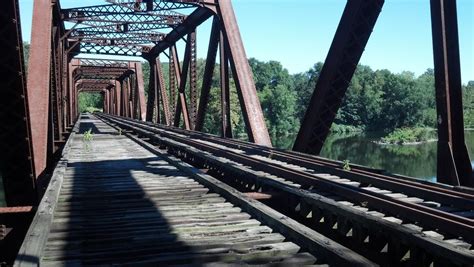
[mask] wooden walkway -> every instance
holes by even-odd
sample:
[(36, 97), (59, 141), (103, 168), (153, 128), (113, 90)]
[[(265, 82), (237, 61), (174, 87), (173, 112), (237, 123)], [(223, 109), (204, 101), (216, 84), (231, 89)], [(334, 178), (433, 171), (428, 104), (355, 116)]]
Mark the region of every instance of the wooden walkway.
[[(314, 264), (316, 260), (311, 254), (303, 252), (293, 242), (286, 242), (283, 236), (228, 202), (218, 194), (213, 193), (164, 159), (157, 156), (94, 117), (83, 116), (77, 126), (78, 134), (73, 134), (59, 164), (48, 189), (19, 254), (17, 263), (38, 262), (42, 265), (57, 265), (136, 264), (168, 265), (173, 264), (194, 265), (215, 263), (252, 264), (290, 264), (297, 265)], [(87, 141), (82, 133), (90, 129), (93, 133), (93, 141)], [(37, 255), (28, 255), (27, 251), (36, 251)]]

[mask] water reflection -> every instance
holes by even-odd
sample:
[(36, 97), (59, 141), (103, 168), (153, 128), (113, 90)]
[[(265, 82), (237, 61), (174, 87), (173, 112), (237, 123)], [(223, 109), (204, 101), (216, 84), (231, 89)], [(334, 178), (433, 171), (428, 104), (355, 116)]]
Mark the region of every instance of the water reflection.
[[(381, 135), (376, 133), (366, 134), (334, 134), (329, 135), (321, 152), (321, 156), (338, 160), (349, 160), (350, 162), (372, 167), (386, 170), (392, 173), (400, 174), (434, 181), (436, 174), (436, 158), (437, 142), (432, 142), (416, 145), (400, 146), (402, 145), (380, 145), (373, 142), (379, 139)], [(289, 137), (274, 140), (274, 146), (286, 149), (291, 149), (293, 141), (296, 137)], [(466, 144), (470, 155), (474, 155), (474, 131), (465, 131)]]
[(357, 135), (349, 137), (333, 139), (332, 135), (323, 148), (321, 155), (332, 159), (343, 160), (347, 159), (354, 163), (384, 169), (390, 172), (416, 177), (425, 178), (435, 176), (436, 170), (436, 142), (417, 145), (404, 146), (396, 145), (380, 145), (373, 142), (378, 136)]

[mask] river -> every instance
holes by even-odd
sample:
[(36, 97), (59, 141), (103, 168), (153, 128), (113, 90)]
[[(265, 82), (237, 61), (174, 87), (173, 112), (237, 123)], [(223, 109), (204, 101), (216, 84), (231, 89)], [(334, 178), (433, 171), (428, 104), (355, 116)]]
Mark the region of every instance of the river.
[[(386, 170), (392, 173), (405, 175), (427, 180), (436, 181), (436, 168), (437, 142), (431, 142), (415, 145), (380, 145), (373, 142), (380, 139), (381, 135), (377, 133), (361, 134), (356, 134), (352, 133), (348, 134), (333, 133), (327, 139), (321, 152), (321, 156), (338, 160), (348, 160), (352, 163), (363, 165)], [(474, 155), (474, 131), (465, 131), (466, 144), (470, 155)], [(291, 148), (294, 137), (289, 137), (274, 141), (275, 146), (286, 149)]]
[[(392, 173), (405, 175), (427, 180), (436, 181), (436, 142), (424, 143), (425, 144), (403, 146), (399, 145), (378, 145), (373, 142), (379, 139), (380, 134), (370, 133), (372, 134), (331, 134), (326, 141), (320, 156), (338, 160), (348, 160), (353, 163), (386, 170)], [(287, 149), (291, 147), (295, 137), (287, 137), (276, 140), (273, 140), (275, 147)], [(467, 147), (470, 155), (474, 155), (474, 131), (466, 131), (465, 135)], [(0, 206), (5, 206), (3, 187), (2, 183), (0, 183)]]

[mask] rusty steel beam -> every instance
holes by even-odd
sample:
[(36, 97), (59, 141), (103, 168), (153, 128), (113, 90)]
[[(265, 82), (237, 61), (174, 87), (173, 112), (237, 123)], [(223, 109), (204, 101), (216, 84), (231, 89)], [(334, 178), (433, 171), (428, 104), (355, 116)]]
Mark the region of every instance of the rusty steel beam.
[[(164, 119), (166, 125), (170, 126), (171, 124), (171, 115), (168, 96), (165, 81), (161, 62), (159, 57), (157, 57), (156, 60), (156, 67), (155, 65), (156, 71), (157, 84), (161, 95), (161, 102), (163, 107)], [(159, 109), (159, 105), (157, 105), (157, 109)], [(159, 118), (157, 118), (158, 122)]]
[(202, 131), (203, 126), (206, 112), (208, 106), (209, 96), (213, 78), (219, 41), (220, 28), (218, 19), (214, 18), (211, 31), (209, 44), (205, 67), (204, 72), (199, 104), (197, 118), (196, 116), (195, 131)]
[[(51, 69), (53, 78), (51, 80), (52, 85), (51, 87), (51, 101), (52, 105), (50, 107), (53, 117), (53, 138), (54, 142), (58, 142), (63, 141), (63, 136), (62, 109), (63, 100), (61, 77), (61, 61), (60, 57), (61, 49), (59, 41), (61, 33), (60, 28), (53, 24), (53, 33), (52, 56), (52, 67)], [(53, 151), (55, 151), (57, 147), (53, 147)]]
[(189, 113), (190, 127), (193, 131), (196, 123), (197, 111), (197, 99), (198, 95), (197, 90), (197, 56), (196, 31), (193, 31), (189, 36), (188, 40), (190, 52), (189, 63), (189, 94), (190, 98), (189, 103)]
[(169, 10), (181, 9), (190, 8), (201, 4), (202, 1), (196, 0), (177, 1), (173, 0), (172, 1), (162, 0), (145, 0), (141, 1), (119, 0), (106, 0), (107, 2), (122, 6), (134, 11), (152, 13), (156, 11)]
[(69, 100), (69, 107), (70, 113), (69, 111), (69, 116), (71, 123), (71, 124), (76, 120), (76, 116), (74, 108), (75, 104), (75, 94), (74, 92), (75, 88), (74, 83), (75, 85), (73, 74), (77, 68), (78, 67), (73, 65), (79, 60), (75, 59), (71, 59), (69, 63), (68, 64), (68, 80)]
[(326, 138), (329, 133), (331, 125), (335, 117), (362, 54), (384, 3), (384, 0), (352, 0), (347, 3), (340, 21), (334, 38), (317, 82), (315, 89), (304, 117), (294, 145), (292, 150), (312, 154), (319, 154)]
[(169, 70), (170, 92), (170, 102), (171, 117), (172, 121), (174, 121), (176, 116), (175, 113), (176, 106), (175, 106), (177, 94), (176, 90), (179, 86), (180, 82), (181, 69), (179, 60), (177, 50), (175, 45), (174, 45), (170, 47), (170, 55)]
[(125, 68), (127, 69), (129, 65), (129, 61), (121, 60), (114, 60), (100, 59), (80, 58), (75, 58), (73, 62), (73, 66), (90, 67), (96, 68), (100, 67), (115, 68)]
[(248, 137), (251, 142), (266, 146), (271, 146), (271, 142), (265, 122), (259, 99), (257, 93), (252, 73), (245, 51), (231, 2), (229, 1), (219, 1), (217, 13), (221, 20), (222, 25), (225, 38), (234, 79), (239, 97)]
[(0, 14), (0, 30), (2, 33), (2, 40), (0, 43), (0, 49), (3, 54), (0, 58), (0, 106), (0, 149), (3, 153), (0, 153), (0, 184), (3, 180), (6, 202), (8, 206), (19, 206), (32, 205), (37, 202), (36, 195), (36, 191), (32, 149), (31, 145), (30, 116), (28, 112), (28, 101), (29, 97), (26, 86), (25, 75), (25, 71), (18, 2), (17, 0), (8, 0), (3, 3), (3, 10)]
[(220, 65), (221, 87), (221, 114), (222, 118), (221, 125), (221, 136), (223, 137), (232, 138), (232, 132), (230, 112), (230, 91), (229, 68), (229, 59), (228, 48), (225, 41), (223, 33), (221, 31), (220, 40)]
[(149, 74), (149, 78), (148, 97), (147, 104), (146, 121), (152, 122), (153, 120), (154, 112), (156, 112), (156, 123), (160, 123), (159, 104), (159, 97), (157, 91), (158, 90), (156, 80), (156, 59), (152, 58), (148, 58), (149, 70), (150, 70)]
[(142, 66), (140, 62), (135, 62), (134, 65), (135, 73), (134, 78), (135, 76), (136, 90), (136, 103), (138, 106), (133, 108), (139, 112), (138, 115), (140, 115), (136, 118), (145, 121), (146, 115), (146, 105), (144, 89), (144, 79), (143, 75)]
[(186, 130), (190, 130), (192, 126), (191, 126), (186, 98), (185, 90), (186, 86), (188, 73), (192, 55), (192, 43), (193, 33), (191, 32), (188, 36), (186, 46), (182, 69), (181, 70), (179, 82), (178, 87), (179, 88), (178, 93), (178, 100), (176, 106), (174, 121), (174, 126), (179, 127), (181, 116), (181, 112), (183, 116), (184, 126)]
[(214, 13), (211, 9), (205, 8), (198, 8), (190, 14), (185, 20), (184, 22), (175, 27), (172, 31), (168, 33), (164, 39), (151, 49), (149, 53), (156, 56), (160, 54), (168, 49), (172, 47), (182, 38), (194, 31), (195, 28), (214, 15)]
[(121, 82), (117, 80), (116, 82), (115, 80), (115, 114), (120, 116), (122, 115), (121, 102), (122, 97), (121, 93), (122, 91)]
[(437, 176), (438, 182), (450, 184), (474, 187), (474, 182), (470, 158), (465, 143), (464, 132), (461, 77), (457, 19), (456, 1), (440, 0), (431, 0), (431, 15), (435, 81), (436, 97), (438, 138), (437, 165)]
[(130, 85), (130, 79), (128, 78), (123, 81), (123, 85), (122, 89), (124, 94), (123, 101), (123, 106), (124, 116), (127, 117), (131, 118), (132, 117), (130, 114), (131, 109), (130, 108)]
[(50, 64), (51, 58), (52, 15), (52, 5), (51, 0), (35, 0), (33, 8), (32, 31), (27, 81), (28, 103), (28, 110), (31, 120), (33, 154), (35, 173), (36, 179), (45, 169), (47, 164), (48, 152), (48, 125), (50, 124), (48, 116), (49, 112), (50, 77), (51, 68)]

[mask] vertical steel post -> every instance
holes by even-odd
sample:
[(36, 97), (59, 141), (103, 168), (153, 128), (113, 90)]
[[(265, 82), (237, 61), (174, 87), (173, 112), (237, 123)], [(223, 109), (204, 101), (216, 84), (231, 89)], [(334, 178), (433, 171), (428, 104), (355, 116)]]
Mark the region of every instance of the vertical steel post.
[(474, 187), (474, 180), (472, 176), (472, 168), (467, 149), (465, 143), (464, 132), (461, 77), (458, 32), (456, 4), (456, 0), (431, 0), (431, 11), (432, 31), (434, 60), (435, 82), (438, 121), (437, 177), (439, 182), (455, 185), (469, 186)]
[(103, 94), (103, 111), (104, 113), (108, 113), (108, 103), (109, 99), (108, 90), (104, 90), (106, 91), (103, 91), (102, 96)]
[(189, 65), (189, 87), (190, 91), (189, 94), (190, 98), (189, 113), (190, 127), (193, 131), (195, 128), (197, 113), (197, 55), (196, 32), (197, 31), (193, 31), (189, 36), (188, 40), (190, 52)]
[(74, 109), (74, 94), (73, 85), (74, 83), (73, 72), (75, 68), (73, 61), (76, 59), (73, 59), (68, 62), (68, 78), (67, 82), (68, 94), (68, 107), (69, 123), (69, 127), (70, 125), (71, 127), (75, 120)]
[[(109, 97), (110, 95), (109, 102), (109, 109), (108, 113), (114, 115), (115, 105), (114, 107), (115, 99), (115, 89), (114, 85), (110, 85), (109, 90)], [(111, 82), (113, 82), (112, 80)]]
[(136, 88), (135, 93), (136, 91), (135, 97), (136, 105), (138, 105), (134, 107), (134, 112), (137, 111), (138, 115), (137, 119), (144, 121), (145, 121), (146, 117), (146, 105), (144, 89), (144, 80), (141, 62), (136, 62), (135, 64), (134, 62), (135, 74), (135, 84)]
[(132, 92), (132, 85), (130, 79), (131, 79), (130, 76), (125, 80), (125, 105), (126, 117), (131, 118), (133, 117), (132, 108), (132, 104), (131, 100), (132, 100), (131, 96)]
[(58, 143), (63, 141), (63, 136), (62, 109), (62, 98), (61, 71), (60, 47), (59, 43), (60, 35), (60, 29), (57, 25), (53, 25), (52, 52), (51, 50), (52, 55), (51, 60), (52, 58), (52, 77), (50, 89), (51, 91), (51, 101), (50, 110), (52, 114), (53, 134), (53, 139), (54, 145), (53, 152), (55, 152), (59, 147)]
[(184, 58), (183, 60), (183, 64), (180, 75), (179, 84), (178, 99), (176, 107), (174, 122), (174, 127), (179, 127), (180, 122), (181, 112), (183, 115), (184, 125), (186, 130), (190, 130), (191, 128), (185, 92), (186, 85), (189, 68), (190, 63), (192, 54), (191, 50), (192, 48), (192, 34), (189, 34), (187, 40)]
[(52, 35), (52, 5), (51, 0), (35, 0), (33, 7), (32, 31), (27, 81), (28, 101), (28, 109), (31, 119), (31, 126), (35, 173), (36, 178), (46, 169), (48, 154), (48, 138), (50, 83), (50, 71)]
[(147, 104), (147, 108), (146, 121), (150, 121), (149, 122), (153, 121), (153, 117), (155, 112), (156, 112), (156, 123), (160, 123), (159, 108), (158, 109), (159, 105), (158, 106), (159, 101), (157, 92), (156, 75), (156, 60), (153, 58), (148, 58), (149, 70), (150, 70), (149, 75), (148, 97)]
[(220, 65), (221, 87), (221, 112), (222, 116), (221, 127), (221, 136), (224, 137), (232, 138), (232, 133), (230, 111), (230, 93), (229, 70), (229, 58), (227, 48), (224, 39), (223, 33), (221, 33), (220, 40)]
[(76, 83), (75, 78), (73, 75), (74, 72), (78, 67), (80, 63), (81, 62), (77, 59), (71, 59), (69, 63), (69, 68), (68, 72), (69, 80), (68, 86), (70, 91), (70, 101), (71, 117), (71, 121), (73, 122), (77, 119), (77, 115), (78, 116), (76, 107), (77, 101), (76, 97), (77, 97), (76, 91), (75, 84)]
[(175, 113), (176, 105), (175, 107), (176, 99), (176, 86), (180, 84), (180, 73), (181, 73), (179, 61), (176, 46), (174, 46), (174, 45), (170, 47), (169, 56), (170, 54), (169, 70), (170, 92), (170, 104), (171, 118), (174, 122), (175, 116), (176, 118)]
[(115, 83), (115, 105), (116, 107), (115, 114), (119, 116), (122, 116), (122, 89), (121, 82), (118, 80), (116, 80)]
[(198, 112), (196, 120), (195, 129), (197, 131), (202, 131), (203, 126), (206, 112), (208, 105), (210, 90), (211, 89), (214, 72), (219, 41), (220, 27), (218, 18), (214, 18), (212, 26), (209, 44), (205, 67), (204, 72), (199, 104)]
[[(169, 103), (170, 103), (168, 97), (164, 77), (162, 66), (159, 56), (158, 56), (155, 61), (156, 75), (157, 83), (159, 90), (161, 94), (161, 101), (162, 103), (165, 122), (166, 125), (171, 125), (171, 115)], [(159, 109), (159, 104), (157, 101), (157, 109)], [(159, 118), (157, 118), (158, 122)]]
[(0, 26), (2, 34), (2, 42), (0, 42), (0, 49), (2, 53), (0, 60), (0, 110), (0, 151), (0, 184), (3, 180), (6, 202), (8, 206), (19, 206), (34, 205), (36, 201), (36, 192), (34, 175), (33, 156), (31, 144), (30, 119), (30, 115), (28, 112), (28, 101), (29, 97), (26, 86), (25, 77), (25, 70), (23, 54), (23, 49), (18, 2), (17, 0), (8, 0), (3, 3), (3, 9), (0, 13)]
[(220, 0), (217, 11), (222, 23), (233, 73), (233, 77), (237, 88), (238, 93), (249, 140), (258, 144), (267, 146), (271, 146), (271, 142), (265, 122), (259, 99), (258, 98), (252, 72), (247, 58), (232, 5), (230, 0)]
[(124, 79), (120, 81), (121, 85), (121, 90), (122, 98), (121, 96), (122, 104), (121, 102), (122, 107), (121, 108), (122, 112), (121, 116), (128, 117), (128, 88), (127, 84), (126, 79)]
[(331, 46), (317, 82), (315, 89), (304, 117), (296, 140), (293, 149), (300, 152), (315, 154), (319, 153), (330, 130), (331, 125), (334, 119), (360, 59), (381, 10), (384, 0), (350, 0), (346, 5)]

